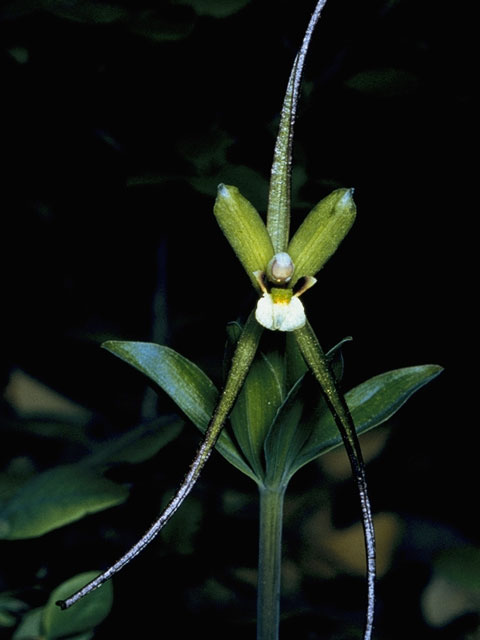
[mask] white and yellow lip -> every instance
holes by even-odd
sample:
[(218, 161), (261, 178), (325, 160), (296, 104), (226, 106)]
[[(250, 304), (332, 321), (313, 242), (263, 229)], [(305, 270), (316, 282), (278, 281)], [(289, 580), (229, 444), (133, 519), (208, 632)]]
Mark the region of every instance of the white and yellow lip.
[[(262, 296), (258, 301), (255, 313), (256, 320), (264, 327), (271, 330), (288, 331), (293, 331), (304, 326), (306, 322), (306, 318), (304, 308), (302, 303), (298, 296), (292, 294), (291, 289), (278, 289), (272, 288), (270, 293), (264, 292)], [(278, 295), (280, 291), (281, 294), (290, 294), (290, 296)]]
[[(295, 294), (292, 289), (287, 287), (279, 287), (271, 286), (268, 290), (264, 277), (264, 272), (256, 271), (254, 275), (263, 293), (262, 297), (258, 300), (255, 313), (256, 320), (264, 327), (271, 330), (286, 331), (294, 331), (304, 326), (307, 321), (303, 304), (298, 297), (317, 281), (312, 277), (305, 278), (303, 285)], [(293, 273), (294, 267), (290, 257), (285, 253), (275, 255), (269, 263), (266, 276), (271, 283), (274, 278), (278, 282), (289, 282)], [(274, 273), (272, 278), (272, 263)]]

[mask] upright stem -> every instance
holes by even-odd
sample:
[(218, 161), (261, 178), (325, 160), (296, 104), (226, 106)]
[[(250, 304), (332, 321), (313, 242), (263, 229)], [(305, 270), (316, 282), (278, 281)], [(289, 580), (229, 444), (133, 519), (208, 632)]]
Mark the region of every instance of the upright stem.
[(283, 507), (285, 487), (262, 487), (260, 489), (260, 519), (257, 606), (257, 640), (278, 640), (279, 634), (280, 603), (281, 567), (281, 552)]

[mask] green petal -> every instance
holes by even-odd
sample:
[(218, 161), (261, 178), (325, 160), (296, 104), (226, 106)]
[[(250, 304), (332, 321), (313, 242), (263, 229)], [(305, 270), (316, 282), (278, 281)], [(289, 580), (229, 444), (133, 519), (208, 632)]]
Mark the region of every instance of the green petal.
[[(352, 416), (357, 434), (363, 433), (383, 423), (396, 413), (407, 400), (417, 391), (440, 374), (443, 369), (437, 365), (423, 365), (393, 370), (374, 377), (361, 384), (345, 394), (345, 399)], [(292, 466), (290, 473), (290, 477), (301, 467), (321, 455), (342, 444), (342, 438), (335, 424), (334, 419), (324, 403), (320, 400), (319, 415), (314, 416), (316, 423), (304, 424), (300, 428), (310, 430), (310, 436)]]
[(352, 195), (352, 189), (339, 189), (334, 191), (318, 203), (307, 216), (291, 240), (287, 251), (291, 257), (295, 266), (295, 273), (291, 283), (292, 287), (302, 276), (314, 276), (324, 265), (336, 250), (352, 226), (356, 215), (356, 208)]
[(111, 581), (97, 590), (89, 594), (80, 602), (76, 606), (64, 611), (54, 604), (97, 576), (98, 572), (94, 571), (80, 574), (73, 577), (63, 583), (53, 591), (43, 611), (42, 618), (43, 639), (52, 640), (81, 633), (91, 629), (100, 624), (109, 615), (113, 602), (113, 590)]
[(263, 271), (274, 253), (273, 246), (264, 223), (256, 210), (250, 202), (242, 196), (236, 187), (219, 184), (217, 197), (214, 207), (214, 213), (221, 228), (247, 273), (254, 287), (258, 290), (259, 286), (253, 273), (258, 270)]
[[(219, 394), (217, 388), (205, 373), (196, 365), (170, 348), (152, 343), (121, 341), (107, 341), (102, 346), (109, 351), (143, 373), (165, 391), (203, 434), (206, 430), (217, 404)], [(220, 434), (216, 446), (217, 450), (234, 466), (254, 479), (251, 471), (225, 429)]]
[(57, 467), (39, 474), (26, 483), (0, 510), (0, 539), (19, 539), (36, 537), (77, 520), (87, 515), (119, 504), (125, 501), (128, 496), (127, 489), (103, 477), (93, 470), (78, 464)]

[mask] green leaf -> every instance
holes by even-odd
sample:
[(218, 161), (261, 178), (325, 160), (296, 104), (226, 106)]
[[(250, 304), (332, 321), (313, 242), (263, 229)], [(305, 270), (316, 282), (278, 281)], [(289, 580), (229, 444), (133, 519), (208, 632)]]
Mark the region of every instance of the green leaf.
[(87, 595), (73, 607), (62, 611), (55, 603), (66, 598), (73, 592), (82, 587), (96, 577), (99, 572), (94, 571), (79, 574), (63, 583), (53, 591), (43, 611), (42, 618), (42, 627), (45, 639), (50, 640), (85, 632), (100, 624), (108, 615), (113, 603), (113, 589), (111, 580), (101, 587)]
[[(199, 531), (203, 521), (204, 505), (202, 500), (195, 496), (189, 495), (188, 508), (184, 509), (179, 509), (168, 525), (162, 529), (160, 535), (165, 546), (165, 553), (169, 556), (172, 552), (178, 555), (188, 555), (194, 553), (195, 549), (195, 538)], [(167, 500), (164, 500), (162, 507), (167, 507)]]
[(298, 380), (304, 376), (308, 369), (304, 359), (297, 345), (295, 337), (292, 332), (286, 332), (285, 366), (286, 384), (287, 389), (291, 389)]
[[(25, 483), (29, 477), (33, 476), (34, 473), (24, 476), (15, 474), (9, 470), (8, 471), (0, 474), (0, 513), (1, 511), (1, 505), (6, 504), (9, 499), (18, 492)], [(0, 533), (2, 524), (0, 520)]]
[(243, 327), (238, 321), (230, 321), (226, 327), (226, 339), (224, 351), (222, 367), (223, 375), (223, 381), (225, 382), (232, 363), (232, 359), (235, 351), (236, 345), (242, 332)]
[(330, 350), (326, 352), (326, 356), (335, 379), (338, 382), (342, 380), (344, 372), (344, 361), (342, 349), (345, 344), (352, 341), (352, 336), (347, 336), (334, 345)]
[(289, 243), (287, 251), (295, 266), (295, 272), (292, 281), (292, 287), (303, 276), (314, 276), (324, 265), (337, 249), (353, 224), (356, 214), (356, 209), (351, 189), (339, 189), (334, 191), (318, 203), (307, 216)]
[(480, 606), (480, 548), (471, 546), (461, 546), (456, 548), (446, 549), (434, 558), (432, 576), (422, 595), (421, 604), (425, 620), (433, 627), (443, 627), (459, 617), (469, 613), (478, 613)]
[(284, 391), (284, 385), (281, 367), (279, 372), (278, 358), (259, 352), (253, 362), (230, 417), (234, 433), (244, 455), (259, 479), (263, 479), (264, 473), (263, 450), (265, 438), (272, 424), (278, 409), (282, 403)]
[(127, 19), (129, 14), (124, 8), (118, 5), (94, 2), (86, 0), (82, 0), (82, 2), (71, 2), (67, 0), (43, 0), (42, 4), (44, 9), (60, 17), (75, 21), (96, 24), (108, 24)]
[(85, 516), (119, 504), (125, 501), (128, 496), (127, 489), (101, 476), (93, 470), (78, 464), (57, 467), (39, 474), (30, 480), (7, 502), (0, 509), (0, 539), (19, 539), (36, 537), (77, 520)]
[(256, 210), (250, 202), (242, 196), (236, 187), (221, 184), (218, 188), (217, 198), (214, 207), (214, 213), (222, 230), (248, 275), (254, 287), (259, 290), (259, 285), (254, 275), (255, 271), (264, 271), (274, 252), (273, 246), (264, 223)]
[(435, 560), (434, 564), (435, 572), (450, 582), (456, 585), (463, 590), (474, 593), (480, 598), (480, 549), (476, 547), (468, 546), (446, 550), (439, 554)]
[[(318, 385), (311, 375), (304, 376), (307, 366), (302, 367), (296, 371), (301, 374), (278, 412), (265, 440), (265, 456), (267, 469), (266, 484), (272, 486), (278, 486), (288, 481), (290, 470), (311, 432), (311, 425), (315, 423), (326, 407), (322, 397), (318, 398)], [(351, 338), (346, 338), (331, 349), (326, 355), (337, 380), (341, 380), (343, 373), (343, 360), (340, 347)], [(293, 352), (299, 348), (293, 341), (289, 344), (287, 335), (287, 355), (292, 358), (288, 351)]]
[(7, 592), (0, 594), (0, 627), (14, 627), (17, 621), (16, 615), (25, 610), (28, 606), (24, 602), (14, 597)]
[(13, 626), (10, 622), (11, 620), (15, 621), (14, 616), (10, 617), (10, 614), (17, 614), (25, 610), (27, 607), (26, 603), (14, 597), (8, 592), (0, 594), (0, 616), (5, 616), (0, 619), (0, 626)]
[(67, 441), (77, 446), (78, 450), (88, 448), (91, 444), (85, 432), (85, 422), (72, 420), (55, 419), (54, 417), (49, 416), (44, 418), (38, 417), (13, 420), (4, 425), (10, 430), (14, 430), (18, 434), (21, 430), (27, 438), (31, 435), (38, 436), (42, 438), (58, 439), (65, 443)]
[[(227, 151), (232, 144), (234, 140), (229, 134), (217, 126), (213, 126), (209, 130), (200, 132), (195, 135), (190, 134), (186, 137), (179, 140), (176, 146), (180, 154), (186, 158), (195, 168), (199, 175), (211, 175), (219, 170), (227, 164)], [(219, 180), (213, 186), (213, 191), (216, 190)], [(211, 195), (212, 191), (211, 189), (208, 194)]]
[(166, 392), (192, 422), (196, 425), (207, 426), (217, 402), (218, 390), (205, 373), (196, 365), (172, 349), (168, 347), (152, 343), (128, 341), (106, 341), (101, 346), (141, 372)]
[(0, 627), (9, 627), (14, 626), (16, 621), (15, 617), (7, 612), (0, 609)]
[(417, 90), (420, 86), (420, 82), (417, 76), (408, 71), (402, 69), (388, 68), (382, 69), (371, 69), (360, 72), (347, 79), (345, 84), (351, 89), (370, 95), (382, 97), (395, 97), (409, 94)]
[(170, 7), (163, 11), (160, 5), (153, 9), (145, 9), (131, 16), (127, 24), (132, 33), (142, 37), (155, 43), (172, 42), (187, 38), (193, 31), (195, 23), (195, 16), (192, 14), (185, 15), (183, 11), (177, 12), (172, 12)]
[(178, 436), (182, 428), (182, 423), (178, 418), (162, 417), (151, 422), (137, 426), (121, 436), (99, 445), (95, 448), (92, 454), (82, 460), (82, 464), (92, 465), (108, 465), (114, 463), (124, 463), (137, 464), (152, 457)]
[[(218, 400), (218, 390), (205, 373), (196, 365), (170, 348), (150, 343), (117, 341), (107, 341), (102, 346), (106, 349), (144, 374), (167, 393), (203, 434), (207, 428)], [(220, 434), (216, 446), (217, 450), (233, 465), (251, 478), (255, 480), (254, 475), (225, 429)]]
[(12, 637), (12, 640), (37, 640), (42, 638), (41, 633), (41, 620), (43, 612), (43, 606), (29, 611), (23, 616), (20, 623)]
[(198, 15), (204, 15), (216, 18), (222, 18), (227, 17), (237, 12), (247, 5), (251, 0), (174, 0), (176, 4), (191, 5)]
[[(286, 333), (286, 352), (285, 356), (286, 370), (286, 388), (291, 389), (296, 382), (309, 370), (300, 351), (293, 333)], [(343, 378), (344, 361), (342, 352), (342, 348), (345, 343), (349, 342), (353, 339), (349, 336), (344, 338), (327, 352), (326, 356), (329, 362), (336, 380), (339, 381)]]
[(304, 406), (303, 397), (301, 393), (303, 378), (294, 385), (280, 409), (264, 443), (266, 464), (266, 486), (281, 486), (288, 482), (288, 472), (293, 461), (297, 456), (308, 436), (308, 432), (304, 429), (299, 428), (302, 422), (302, 417), (304, 413)]
[[(345, 399), (354, 421), (357, 433), (361, 434), (381, 424), (387, 420), (417, 391), (440, 374), (443, 369), (437, 365), (422, 365), (394, 370), (378, 375), (361, 384), (345, 394)], [(289, 478), (301, 467), (321, 455), (342, 444), (342, 438), (328, 409), (320, 402), (317, 412), (312, 414), (312, 422), (308, 424), (302, 423), (301, 427), (310, 431), (310, 436), (293, 463), (289, 474)]]

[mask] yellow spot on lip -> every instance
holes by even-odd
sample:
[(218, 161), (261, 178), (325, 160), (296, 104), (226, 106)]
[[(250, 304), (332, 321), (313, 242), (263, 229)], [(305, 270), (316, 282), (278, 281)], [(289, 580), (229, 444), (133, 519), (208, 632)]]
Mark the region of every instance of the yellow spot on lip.
[(272, 298), (273, 304), (281, 304), (285, 305), (289, 304), (292, 298), (292, 290), (288, 289), (272, 288), (270, 292)]

